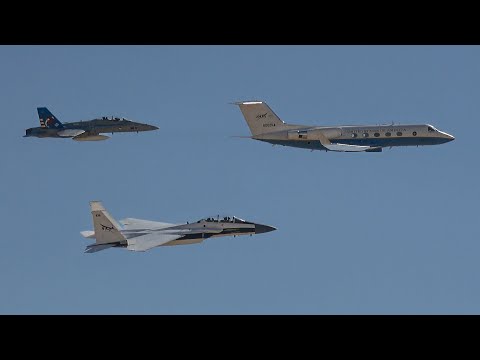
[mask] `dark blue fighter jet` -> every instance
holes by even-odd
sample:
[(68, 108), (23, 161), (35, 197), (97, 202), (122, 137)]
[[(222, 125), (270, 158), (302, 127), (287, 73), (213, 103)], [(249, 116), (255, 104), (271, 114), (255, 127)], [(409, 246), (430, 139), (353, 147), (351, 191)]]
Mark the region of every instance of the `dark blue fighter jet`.
[(146, 124), (131, 121), (124, 118), (112, 117), (104, 117), (86, 121), (73, 122), (67, 123), (61, 123), (45, 106), (37, 108), (40, 123), (40, 127), (31, 128), (27, 129), (24, 137), (55, 138), (71, 138), (77, 141), (96, 141), (109, 139), (107, 135), (99, 135), (103, 133), (130, 132), (150, 131), (158, 129), (158, 127)]

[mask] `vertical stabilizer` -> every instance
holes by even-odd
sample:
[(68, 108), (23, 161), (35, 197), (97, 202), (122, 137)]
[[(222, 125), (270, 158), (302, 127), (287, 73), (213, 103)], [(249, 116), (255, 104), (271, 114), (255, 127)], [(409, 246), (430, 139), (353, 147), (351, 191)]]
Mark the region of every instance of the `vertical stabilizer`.
[(37, 110), (41, 127), (43, 128), (54, 129), (61, 129), (64, 127), (62, 123), (45, 107), (38, 107)]
[(96, 244), (105, 244), (122, 242), (126, 242), (126, 238), (122, 235), (120, 231), (121, 227), (117, 222), (105, 209), (100, 201), (91, 201), (90, 204), (94, 227), (94, 231), (96, 240)]
[(248, 125), (253, 136), (265, 133), (274, 132), (272, 131), (282, 130), (285, 124), (270, 108), (265, 102), (259, 101), (248, 101), (244, 102), (237, 102), (234, 104), (238, 105)]

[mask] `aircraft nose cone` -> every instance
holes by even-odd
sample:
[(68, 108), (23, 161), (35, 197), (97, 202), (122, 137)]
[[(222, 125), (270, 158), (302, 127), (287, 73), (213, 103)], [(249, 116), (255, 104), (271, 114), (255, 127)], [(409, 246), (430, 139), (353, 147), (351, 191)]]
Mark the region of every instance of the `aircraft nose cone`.
[(255, 233), (257, 234), (264, 233), (276, 230), (276, 229), (277, 228), (266, 225), (259, 224), (255, 224)]
[(444, 142), (449, 142), (455, 140), (455, 137), (445, 132), (443, 132), (439, 131), (439, 132), (441, 136), (444, 140)]
[(146, 128), (147, 126), (147, 130), (155, 130), (159, 129), (158, 127), (151, 125), (147, 125)]

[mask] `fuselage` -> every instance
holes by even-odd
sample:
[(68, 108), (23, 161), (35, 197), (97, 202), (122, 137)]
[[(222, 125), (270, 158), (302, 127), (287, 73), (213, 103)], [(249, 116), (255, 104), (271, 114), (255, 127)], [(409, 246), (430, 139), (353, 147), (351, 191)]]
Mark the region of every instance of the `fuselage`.
[(382, 125), (348, 125), (326, 126), (299, 125), (286, 123), (279, 118), (265, 102), (256, 100), (250, 101), (235, 102), (239, 107), (252, 134), (251, 138), (269, 143), (308, 149), (342, 152), (381, 152), (383, 147), (406, 146), (417, 146), (441, 144), (453, 140), (454, 136), (438, 130), (429, 124), (409, 125), (400, 124)]
[(75, 122), (67, 122), (62, 124), (63, 128), (54, 128), (36, 127), (27, 129), (25, 137), (30, 137), (30, 136), (42, 138), (48, 137), (57, 138), (74, 137), (69, 135), (67, 130), (84, 130), (86, 134), (93, 135), (104, 133), (129, 132), (135, 132), (155, 130), (159, 128), (146, 124), (130, 121), (123, 118), (111, 118), (103, 117), (105, 118)]
[(117, 222), (107, 211), (100, 201), (94, 199), (90, 204), (94, 230), (81, 231), (83, 238), (95, 239), (95, 243), (87, 246), (85, 252), (92, 253), (113, 247), (125, 248), (130, 251), (146, 251), (159, 246), (192, 244), (199, 243), (208, 238), (216, 237), (259, 234), (277, 230), (273, 227), (244, 220), (234, 216), (220, 216), (204, 218), (192, 223), (176, 224), (132, 218), (126, 218)]
[[(211, 238), (229, 236), (251, 235), (263, 233), (275, 230), (275, 228), (270, 226), (246, 221), (233, 216), (234, 217), (214, 217), (202, 219), (196, 222), (169, 226), (170, 227), (136, 229), (128, 230), (120, 230), (127, 240), (146, 235), (158, 233), (163, 235), (174, 234), (181, 234), (181, 237), (160, 246), (184, 245), (198, 243), (206, 239)], [(127, 243), (117, 245), (127, 247)]]
[(428, 124), (420, 125), (403, 125), (399, 124), (385, 125), (350, 126), (318, 127), (284, 124), (279, 131), (272, 131), (264, 130), (265, 132), (251, 136), (254, 139), (275, 144), (303, 148), (321, 150), (327, 150), (321, 143), (319, 139), (321, 135), (326, 137), (333, 142), (351, 145), (378, 147), (411, 146), (435, 145), (445, 143), (454, 140), (454, 136), (438, 130), (434, 127)]

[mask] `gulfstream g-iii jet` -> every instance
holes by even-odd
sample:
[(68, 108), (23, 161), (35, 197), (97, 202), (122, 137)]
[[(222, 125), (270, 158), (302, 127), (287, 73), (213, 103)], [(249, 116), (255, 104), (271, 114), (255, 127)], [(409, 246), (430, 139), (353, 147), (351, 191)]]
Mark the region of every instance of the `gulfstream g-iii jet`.
[(84, 121), (66, 123), (62, 123), (45, 107), (39, 107), (37, 109), (41, 127), (28, 128), (24, 137), (55, 138), (71, 138), (77, 141), (94, 141), (105, 140), (110, 137), (105, 135), (100, 135), (100, 133), (129, 132), (149, 131), (158, 129), (158, 127), (146, 124), (130, 121), (124, 118), (112, 117), (104, 117), (96, 119)]
[(354, 125), (320, 126), (296, 125), (284, 123), (264, 101), (246, 101), (233, 103), (239, 106), (252, 134), (250, 138), (274, 144), (317, 150), (348, 152), (381, 152), (383, 147), (432, 145), (445, 143), (454, 140), (454, 136), (438, 130), (430, 124), (412, 125)]
[(249, 235), (264, 233), (276, 230), (274, 227), (246, 221), (234, 216), (220, 216), (204, 218), (192, 223), (180, 224), (174, 224), (152, 221), (131, 218), (127, 218), (119, 221), (122, 226), (106, 211), (101, 202), (91, 200), (90, 204), (94, 227), (94, 231), (81, 231), (82, 237), (95, 239), (95, 243), (86, 247), (85, 252), (91, 253), (113, 247), (124, 248), (133, 251), (145, 251), (159, 246), (191, 244), (199, 243), (209, 238), (226, 236)]

